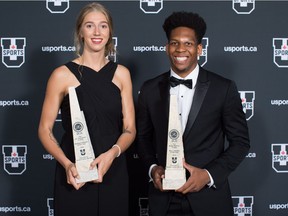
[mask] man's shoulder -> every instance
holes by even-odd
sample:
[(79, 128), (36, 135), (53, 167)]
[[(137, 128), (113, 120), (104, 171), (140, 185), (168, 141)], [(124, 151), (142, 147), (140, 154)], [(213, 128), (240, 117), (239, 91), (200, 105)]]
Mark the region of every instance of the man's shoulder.
[(149, 86), (151, 87), (159, 84), (159, 83), (167, 81), (168, 77), (169, 79), (169, 72), (170, 74), (169, 70), (168, 72), (163, 73), (156, 76), (147, 80), (143, 83), (143, 86), (147, 87)]
[(203, 68), (202, 69), (201, 67), (200, 72), (206, 75), (203, 75), (208, 78), (206, 79), (213, 81), (217, 81), (226, 83), (230, 83), (234, 81), (226, 77), (225, 76), (215, 72), (207, 70)]

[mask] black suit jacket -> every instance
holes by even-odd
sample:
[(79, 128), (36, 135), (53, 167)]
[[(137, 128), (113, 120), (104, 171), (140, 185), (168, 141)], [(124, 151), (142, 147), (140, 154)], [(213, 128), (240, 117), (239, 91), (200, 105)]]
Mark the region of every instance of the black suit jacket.
[[(195, 214), (201, 216), (218, 215), (224, 216), (233, 215), (231, 195), (227, 178), (232, 171), (237, 167), (247, 154), (250, 147), (248, 129), (239, 94), (235, 82), (208, 71), (200, 67), (200, 69), (193, 100), (183, 138), (185, 160), (189, 165), (207, 169), (213, 178), (216, 188), (211, 188), (205, 187), (200, 192), (187, 194), (188, 199)], [(137, 144), (139, 157), (143, 161), (146, 173), (152, 164), (156, 164), (165, 167), (166, 161), (167, 142), (169, 111), (169, 91), (170, 87), (169, 82), (170, 71), (169, 71), (144, 83), (139, 94), (137, 110)], [(161, 192), (155, 188), (151, 182), (149, 189), (149, 207), (151, 216), (164, 216), (169, 205), (169, 202), (172, 192)], [(225, 144), (227, 139), (228, 147)]]

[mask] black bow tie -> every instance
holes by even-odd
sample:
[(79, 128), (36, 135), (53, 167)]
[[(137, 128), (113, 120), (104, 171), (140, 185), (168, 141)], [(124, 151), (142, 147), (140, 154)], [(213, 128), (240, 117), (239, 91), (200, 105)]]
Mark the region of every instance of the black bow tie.
[(178, 86), (176, 85), (182, 84), (191, 89), (192, 89), (192, 79), (188, 79), (186, 80), (182, 79), (178, 79), (172, 76), (170, 78), (170, 85), (173, 87)]

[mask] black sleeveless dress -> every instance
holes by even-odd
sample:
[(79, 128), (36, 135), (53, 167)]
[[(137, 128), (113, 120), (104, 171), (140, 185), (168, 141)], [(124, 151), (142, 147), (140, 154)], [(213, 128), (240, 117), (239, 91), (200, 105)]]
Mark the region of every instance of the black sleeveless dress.
[[(77, 78), (81, 84), (76, 89), (77, 96), (80, 104), (80, 109), (84, 111), (86, 121), (94, 151), (96, 157), (111, 148), (116, 142), (122, 132), (122, 110), (120, 90), (112, 81), (117, 66), (118, 65), (110, 60), (98, 73), (89, 67), (81, 66), (73, 62), (69, 62), (65, 64), (69, 69)], [(115, 215), (120, 216), (128, 216), (128, 174), (125, 153), (116, 158), (108, 171), (105, 175), (102, 183), (86, 183), (80, 190), (75, 190), (73, 186), (67, 184), (65, 169), (57, 162), (56, 167), (54, 193), (54, 210), (55, 216), (111, 216)], [(75, 160), (71, 124), (69, 102), (69, 96), (66, 95), (61, 105), (62, 124), (65, 131), (61, 141), (61, 147), (68, 158), (74, 163)]]

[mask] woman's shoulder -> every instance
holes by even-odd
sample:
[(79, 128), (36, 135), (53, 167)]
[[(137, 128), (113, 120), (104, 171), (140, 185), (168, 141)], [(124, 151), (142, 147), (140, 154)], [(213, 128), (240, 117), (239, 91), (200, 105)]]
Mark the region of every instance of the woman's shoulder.
[(48, 85), (55, 89), (63, 89), (60, 91), (66, 91), (68, 85), (69, 86), (74, 85), (78, 85), (78, 82), (71, 72), (65, 65), (61, 65), (53, 70), (50, 76), (48, 81)]
[(65, 79), (70, 76), (71, 76), (71, 72), (67, 67), (66, 65), (62, 65), (58, 67), (53, 70), (51, 74), (51, 77), (54, 78), (54, 77), (58, 79)]
[(131, 86), (132, 83), (129, 69), (123, 65), (119, 64), (117, 64), (117, 67), (115, 72), (114, 74), (113, 81), (121, 90), (124, 86), (125, 87)]
[(115, 70), (123, 73), (128, 73), (126, 72), (130, 73), (128, 68), (126, 66), (119, 64), (117, 64), (117, 69)]
[(79, 84), (79, 82), (73, 74), (65, 65), (62, 65), (58, 67), (54, 69), (54, 70), (51, 74), (49, 79), (48, 84), (53, 89), (57, 91), (62, 92), (65, 94), (67, 94), (68, 88), (70, 86), (78, 86)]
[(117, 69), (116, 67), (115, 75), (121, 79), (121, 78), (130, 77), (130, 73), (129, 69), (125, 66), (120, 64), (117, 64)]

